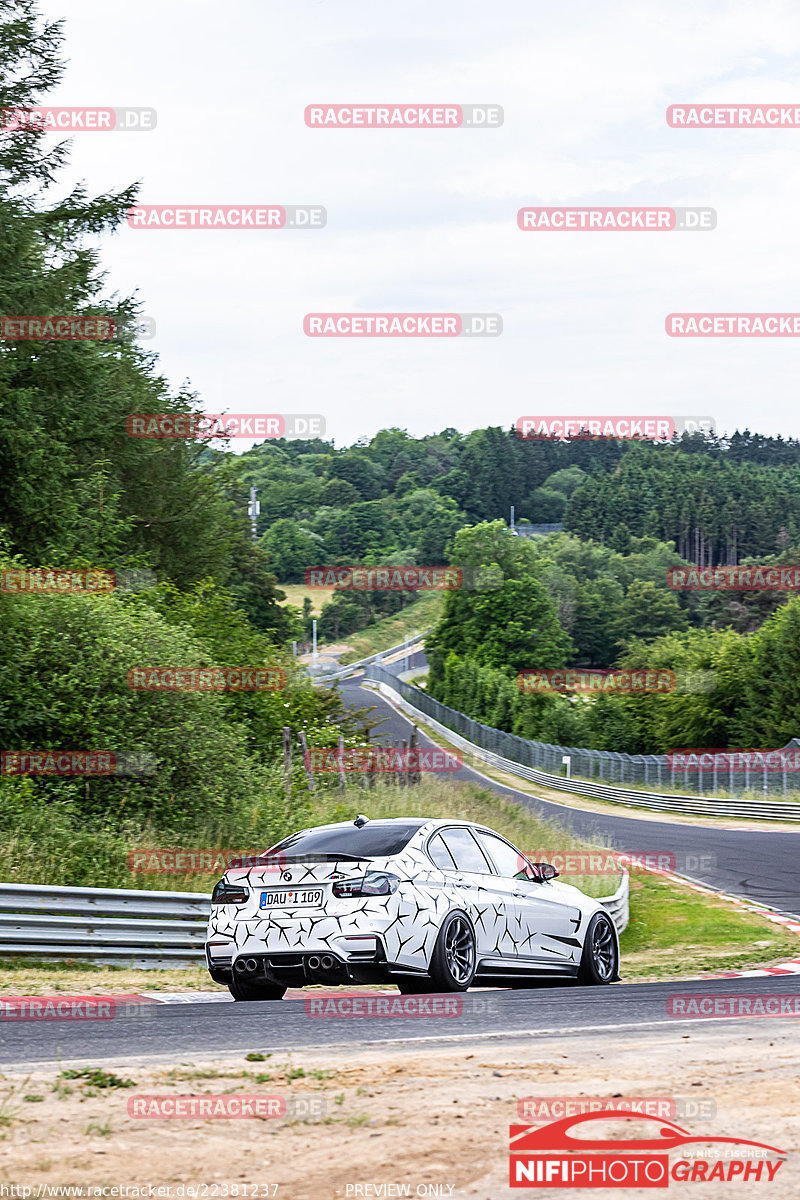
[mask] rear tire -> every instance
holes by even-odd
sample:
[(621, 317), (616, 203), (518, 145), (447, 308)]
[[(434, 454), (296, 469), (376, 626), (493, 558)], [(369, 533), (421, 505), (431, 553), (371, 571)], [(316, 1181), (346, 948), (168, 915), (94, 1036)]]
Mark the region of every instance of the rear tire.
[(615, 932), (609, 917), (603, 913), (597, 913), (592, 917), (587, 930), (577, 980), (580, 985), (606, 985), (616, 980), (619, 975), (619, 957)]
[(395, 982), (399, 992), (403, 995), (426, 994), (435, 991), (432, 981), (426, 977), (416, 978), (396, 979)]
[(245, 979), (235, 973), (227, 986), (235, 1001), (252, 1001), (281, 1000), (287, 989), (278, 985), (271, 984), (264, 981), (257, 981)]
[(445, 918), (436, 942), (429, 967), (429, 974), (433, 992), (464, 992), (473, 984), (477, 968), (477, 951), (474, 932), (470, 923), (462, 912), (453, 912)]

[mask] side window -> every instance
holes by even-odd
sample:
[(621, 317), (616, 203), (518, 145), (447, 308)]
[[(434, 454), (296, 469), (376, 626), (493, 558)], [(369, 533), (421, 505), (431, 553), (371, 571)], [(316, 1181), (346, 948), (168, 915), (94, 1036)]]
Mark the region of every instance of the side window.
[(499, 837), (476, 830), (475, 835), (482, 846), (486, 850), (501, 876), (508, 878), (518, 878), (523, 879), (531, 876), (524, 856), (510, 844)]
[(452, 871), (456, 869), (455, 863), (451, 855), (445, 845), (440, 834), (436, 833), (429, 840), (427, 844), (427, 851), (429, 856), (437, 867), (443, 870)]
[(492, 874), (492, 868), (469, 830), (464, 827), (453, 827), (443, 831), (441, 835), (444, 843), (455, 861), (457, 869), (466, 872), (475, 872), (483, 874)]

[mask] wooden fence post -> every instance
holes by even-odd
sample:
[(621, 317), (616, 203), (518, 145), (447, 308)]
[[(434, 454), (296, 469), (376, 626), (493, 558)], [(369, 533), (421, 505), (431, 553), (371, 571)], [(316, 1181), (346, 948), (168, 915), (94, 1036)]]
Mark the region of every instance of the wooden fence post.
[(313, 794), (315, 791), (315, 782), (311, 759), (307, 744), (306, 737), (304, 732), (298, 733), (298, 739), (303, 756), (303, 762), (309, 790)]
[(290, 727), (283, 727), (283, 758), (285, 781), (286, 798), (290, 801), (292, 792), (292, 758), (291, 731)]
[(418, 727), (414, 725), (410, 736), (409, 745), (409, 759), (408, 782), (410, 785), (419, 784), (420, 778), (418, 751)]
[(346, 781), (343, 763), (344, 753), (344, 738), (341, 734), (338, 739), (339, 765), (339, 790), (343, 795), (346, 791)]

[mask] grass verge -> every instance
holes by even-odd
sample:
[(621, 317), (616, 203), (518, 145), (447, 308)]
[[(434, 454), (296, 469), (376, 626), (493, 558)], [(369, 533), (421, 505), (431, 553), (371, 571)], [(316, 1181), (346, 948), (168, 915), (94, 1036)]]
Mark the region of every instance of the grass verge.
[(445, 594), (432, 592), (423, 595), (400, 612), (390, 617), (383, 618), (362, 631), (346, 634), (346, 641), (353, 649), (342, 654), (339, 661), (344, 665), (398, 644), (408, 636), (413, 636), (436, 624), (439, 618)]
[(319, 617), (323, 605), (331, 600), (335, 589), (320, 587), (311, 588), (301, 583), (278, 583), (277, 588), (285, 593), (287, 598), (281, 604), (295, 606), (302, 612), (304, 599), (308, 597), (312, 603), (312, 615)]

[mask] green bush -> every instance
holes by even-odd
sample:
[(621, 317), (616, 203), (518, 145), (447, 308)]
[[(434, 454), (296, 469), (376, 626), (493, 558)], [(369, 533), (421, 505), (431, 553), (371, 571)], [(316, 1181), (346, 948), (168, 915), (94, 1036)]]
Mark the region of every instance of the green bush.
[(6, 750), (39, 750), (147, 752), (158, 760), (154, 776), (117, 776), (80, 779), (31, 777), (34, 794), (71, 802), (85, 814), (153, 819), (176, 828), (186, 827), (199, 818), (212, 821), (237, 808), (258, 802), (268, 779), (263, 762), (249, 751), (246, 726), (231, 719), (224, 697), (207, 693), (133, 692), (128, 684), (128, 671), (135, 667), (206, 668), (220, 664), (185, 627), (172, 626), (151, 607), (114, 597), (3, 595), (0, 611), (0, 744)]

